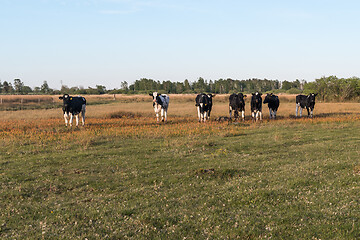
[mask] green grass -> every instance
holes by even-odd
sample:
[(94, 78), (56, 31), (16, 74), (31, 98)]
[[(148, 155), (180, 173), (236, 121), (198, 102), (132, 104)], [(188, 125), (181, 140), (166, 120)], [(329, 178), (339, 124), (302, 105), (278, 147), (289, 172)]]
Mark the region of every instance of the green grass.
[(138, 138), (110, 137), (97, 136), (86, 144), (78, 144), (76, 139), (70, 140), (63, 148), (55, 142), (24, 144), (19, 139), (6, 147), (0, 147), (0, 238), (5, 239), (129, 239), (235, 239), (360, 239), (360, 197), (359, 153), (360, 149), (359, 122), (346, 122), (318, 123), (294, 121), (290, 123), (264, 123), (245, 127), (238, 125), (228, 126), (237, 129), (238, 134), (213, 135), (203, 134), (186, 137), (165, 137), (158, 136)]

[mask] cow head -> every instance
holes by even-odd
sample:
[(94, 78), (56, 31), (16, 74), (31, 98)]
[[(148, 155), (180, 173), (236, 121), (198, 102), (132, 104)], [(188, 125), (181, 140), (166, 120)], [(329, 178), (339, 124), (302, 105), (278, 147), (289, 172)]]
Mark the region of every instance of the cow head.
[(244, 98), (248, 97), (246, 96), (248, 95), (242, 95), (244, 94), (240, 93), (238, 94), (238, 98), (241, 104), (245, 104), (245, 102)]
[(157, 92), (153, 92), (153, 93), (148, 94), (153, 97), (153, 107), (158, 106), (158, 105), (162, 106), (163, 104), (162, 100), (160, 96), (162, 95)]
[(68, 112), (69, 110), (69, 105), (72, 98), (72, 97), (67, 94), (63, 94), (65, 95), (59, 97), (60, 100), (63, 100), (63, 110), (64, 112)]
[(212, 98), (216, 96), (214, 93), (214, 95), (212, 94), (207, 94), (208, 98), (208, 104), (212, 105)]
[(196, 106), (200, 107), (201, 111), (205, 108), (203, 107), (207, 107), (211, 101), (211, 99), (207, 94), (203, 93), (199, 94), (198, 94), (196, 98)]
[(306, 97), (308, 98), (308, 102), (311, 103), (315, 104), (315, 97), (319, 94), (315, 93), (317, 94), (313, 93), (311, 93)]
[(252, 99), (256, 104), (260, 102), (260, 104), (262, 100), (261, 95), (262, 97), (262, 93), (258, 92), (254, 92), (256, 93), (252, 93)]
[(60, 100), (63, 100), (64, 106), (67, 106), (69, 103), (71, 99), (71, 98), (68, 94), (64, 94), (64, 95), (59, 97)]
[(276, 96), (272, 93), (268, 94), (270, 93), (267, 93), (264, 99), (263, 103), (266, 104), (264, 103), (268, 103), (272, 100), (275, 100)]

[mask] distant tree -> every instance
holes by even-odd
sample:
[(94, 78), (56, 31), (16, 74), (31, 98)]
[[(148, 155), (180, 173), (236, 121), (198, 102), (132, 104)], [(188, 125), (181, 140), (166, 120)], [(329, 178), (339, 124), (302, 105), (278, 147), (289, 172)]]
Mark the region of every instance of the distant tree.
[(281, 89), (286, 91), (287, 90), (291, 89), (293, 84), (290, 82), (286, 80), (282, 82), (282, 88)]
[(22, 93), (24, 94), (28, 94), (33, 92), (33, 89), (32, 91), (31, 87), (24, 85), (22, 89)]
[(98, 92), (98, 94), (104, 94), (106, 91), (106, 87), (102, 85), (96, 85), (96, 88)]
[(14, 89), (15, 93), (19, 94), (23, 94), (23, 90), (24, 84), (20, 79), (14, 79)]
[(37, 94), (41, 93), (40, 92), (40, 87), (36, 86), (38, 87), (34, 87), (33, 92)]
[(49, 86), (47, 82), (48, 81), (44, 81), (40, 88), (40, 92), (45, 94), (49, 94), (53, 92), (53, 91)]
[(68, 94), (70, 89), (69, 88), (67, 85), (62, 85), (60, 91), (62, 94)]
[(191, 91), (191, 86), (187, 78), (186, 80), (185, 78), (184, 83), (184, 91), (187, 92)]
[(121, 81), (121, 89), (125, 91), (128, 91), (128, 85), (127, 81), (123, 81), (122, 83)]
[(2, 92), (8, 94), (13, 93), (14, 91), (14, 90), (11, 83), (10, 83), (6, 81), (3, 82), (3, 87)]

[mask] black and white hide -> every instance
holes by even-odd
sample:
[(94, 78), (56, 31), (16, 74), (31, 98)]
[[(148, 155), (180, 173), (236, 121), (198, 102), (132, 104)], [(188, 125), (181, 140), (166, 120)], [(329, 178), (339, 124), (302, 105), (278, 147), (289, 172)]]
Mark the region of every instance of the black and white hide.
[(167, 112), (169, 104), (169, 96), (165, 94), (160, 94), (156, 92), (151, 93), (149, 95), (153, 97), (153, 106), (156, 116), (157, 122), (159, 122), (159, 113), (161, 113), (161, 121), (166, 122), (167, 120)]
[(197, 95), (195, 100), (196, 102), (195, 106), (197, 107), (198, 117), (198, 121), (201, 122), (205, 122), (205, 121), (210, 119), (210, 116), (212, 108), (212, 98), (216, 95), (202, 93)]
[(296, 98), (296, 118), (298, 115), (298, 111), (300, 107), (300, 117), (302, 117), (302, 109), (305, 108), (306, 108), (308, 113), (308, 117), (313, 117), (313, 112), (315, 104), (315, 97), (317, 96), (317, 92), (316, 94), (312, 93), (308, 94), (310, 95), (297, 95)]
[(86, 101), (87, 100), (83, 97), (79, 96), (74, 97), (67, 94), (63, 94), (65, 95), (59, 97), (60, 100), (63, 100), (63, 108), (62, 106), (66, 126), (68, 126), (68, 121), (71, 127), (72, 126), (73, 116), (77, 117), (76, 118), (76, 126), (78, 126), (80, 113), (81, 113), (82, 119), (82, 124), (84, 127), (85, 121)]
[(237, 94), (234, 93), (229, 96), (229, 117), (231, 121), (232, 115), (233, 110), (234, 112), (234, 117), (236, 121), (239, 117), (239, 112), (241, 112), (241, 116), (243, 121), (245, 120), (245, 102), (244, 98), (247, 96), (241, 93)]
[(266, 103), (268, 104), (269, 112), (270, 119), (276, 119), (276, 115), (280, 102), (278, 96), (277, 96), (272, 93), (271, 94), (267, 94), (263, 102), (265, 105)]
[(252, 93), (251, 104), (251, 113), (253, 121), (257, 121), (259, 119), (261, 122), (262, 118), (262, 98), (261, 96), (262, 94), (258, 92), (254, 92), (256, 93)]

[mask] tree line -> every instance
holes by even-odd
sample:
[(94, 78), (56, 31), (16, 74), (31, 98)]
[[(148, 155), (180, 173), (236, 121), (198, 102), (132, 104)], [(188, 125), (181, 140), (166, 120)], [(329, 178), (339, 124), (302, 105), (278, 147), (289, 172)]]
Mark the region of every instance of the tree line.
[(271, 80), (267, 79), (259, 79), (255, 78), (243, 80), (227, 79), (207, 80), (200, 77), (196, 81), (192, 82), (186, 79), (182, 82), (173, 82), (169, 80), (160, 82), (161, 81), (146, 78), (142, 78), (129, 85), (126, 81), (120, 82), (120, 88), (107, 90), (104, 85), (98, 85), (94, 88), (90, 87), (86, 88), (80, 87), (70, 87), (63, 85), (60, 90), (50, 88), (46, 80), (40, 87), (32, 88), (26, 85), (19, 79), (14, 79), (13, 83), (5, 81), (0, 83), (0, 94), (65, 94), (63, 93), (73, 94), (146, 94), (153, 91), (157, 91), (163, 93), (184, 94), (191, 93), (199, 93), (203, 92), (219, 94), (227, 94), (237, 92), (251, 93), (257, 91), (264, 92), (298, 94), (302, 93), (306, 94), (311, 92), (318, 93), (321, 100), (326, 101), (346, 101), (360, 98), (360, 80), (358, 77), (344, 78), (338, 78), (335, 76), (322, 77), (312, 82), (308, 82), (304, 80), (286, 81)]

